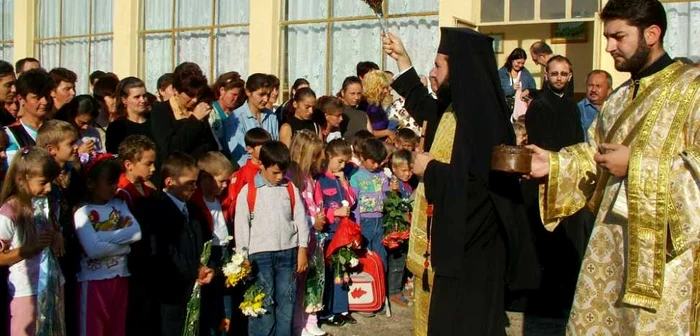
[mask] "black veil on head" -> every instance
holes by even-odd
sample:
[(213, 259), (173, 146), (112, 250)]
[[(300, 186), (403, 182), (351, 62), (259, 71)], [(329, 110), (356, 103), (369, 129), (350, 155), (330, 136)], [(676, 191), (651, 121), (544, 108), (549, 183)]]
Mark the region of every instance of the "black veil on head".
[(457, 125), (452, 160), (454, 166), (466, 174), (467, 171), (487, 185), (489, 180), (492, 147), (503, 144), (515, 145), (515, 135), (509, 120), (509, 113), (498, 77), (496, 59), (491, 38), (468, 28), (441, 28), (441, 41), (438, 53), (448, 55), (449, 79), (453, 108), (457, 121)]

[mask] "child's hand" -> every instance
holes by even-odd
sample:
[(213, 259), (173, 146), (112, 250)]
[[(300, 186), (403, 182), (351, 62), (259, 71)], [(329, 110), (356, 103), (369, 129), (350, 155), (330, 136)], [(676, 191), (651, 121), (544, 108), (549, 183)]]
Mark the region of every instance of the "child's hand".
[(393, 191), (398, 191), (399, 189), (399, 184), (397, 179), (391, 179), (390, 184), (390, 189)]
[(303, 247), (299, 247), (298, 251), (297, 260), (297, 268), (296, 272), (298, 273), (302, 273), (306, 271), (308, 265), (307, 248)]
[(339, 208), (334, 211), (334, 216), (339, 217), (345, 217), (349, 216), (350, 212), (350, 208), (346, 206)]
[(53, 240), (53, 232), (49, 231), (48, 232), (44, 231), (39, 233), (38, 234), (35, 241), (31, 243), (24, 245), (20, 247), (20, 256), (25, 259), (31, 258), (40, 252), (51, 244)]
[(203, 285), (209, 284), (212, 280), (214, 275), (214, 270), (205, 266), (201, 266), (203, 267), (200, 267), (197, 282), (200, 286)]
[(326, 217), (324, 213), (322, 212), (320, 212), (314, 216), (314, 228), (319, 231), (323, 230), (323, 229), (325, 225)]

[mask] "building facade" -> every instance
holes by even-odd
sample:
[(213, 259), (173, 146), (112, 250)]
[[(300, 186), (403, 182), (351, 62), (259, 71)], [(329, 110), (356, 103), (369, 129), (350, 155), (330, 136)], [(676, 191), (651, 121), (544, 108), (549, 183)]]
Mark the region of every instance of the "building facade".
[[(112, 71), (121, 77), (138, 76), (145, 80), (150, 91), (158, 77), (183, 61), (197, 62), (211, 81), (224, 72), (237, 71), (244, 76), (257, 72), (277, 74), (285, 87), (299, 77), (307, 78), (319, 94), (331, 94), (338, 91), (344, 77), (354, 74), (355, 63), (364, 60), (373, 61), (385, 69), (395, 71), (395, 64), (382, 53), (380, 36), (381, 26), (372, 11), (360, 0), (0, 0), (0, 59), (13, 62), (24, 57), (38, 57), (46, 69), (64, 65), (79, 75), (78, 92), (88, 92), (87, 78), (93, 70)], [(546, 40), (556, 52), (572, 59), (576, 74), (575, 92), (585, 92), (585, 74), (593, 69), (603, 69), (613, 73), (615, 85), (620, 85), (627, 75), (615, 72), (611, 57), (606, 53), (601, 23), (597, 14), (607, 0), (384, 0), (385, 22), (391, 32), (402, 37), (419, 73), (425, 75), (430, 71), (439, 39), (439, 26), (467, 26), (493, 36), (498, 63), (502, 64), (515, 47), (526, 49), (535, 41)], [(662, 0), (667, 10), (669, 25), (664, 44), (672, 57), (687, 57), (700, 61), (700, 4), (700, 0)], [(537, 78), (542, 76), (541, 70), (529, 60), (526, 65)]]

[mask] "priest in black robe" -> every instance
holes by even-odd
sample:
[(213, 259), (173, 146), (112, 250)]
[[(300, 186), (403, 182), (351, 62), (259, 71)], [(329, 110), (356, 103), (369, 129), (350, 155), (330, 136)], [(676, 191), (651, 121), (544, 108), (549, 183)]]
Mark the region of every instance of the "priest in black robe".
[(492, 147), (503, 144), (515, 145), (515, 138), (503, 92), (500, 86), (491, 38), (469, 29), (441, 28), (442, 38), (431, 77), (436, 78), (440, 87), (437, 100), (432, 98), (420, 82), (400, 39), (390, 34), (384, 37), (384, 51), (397, 61), (400, 71), (392, 87), (407, 100), (405, 106), (410, 114), (420, 123), (427, 120), (426, 149), (438, 145), (436, 131), (445, 121), (444, 114), (453, 113), (454, 133), (451, 156), (448, 164), (435, 159), (428, 153), (417, 154), (414, 164), (414, 173), (423, 177), (426, 199), (435, 206), (431, 235), (431, 262), (435, 275), (431, 297), (428, 331), (428, 335), (505, 335), (505, 289), (528, 288), (538, 281), (538, 267), (533, 267), (534, 254), (523, 210), (518, 177), (490, 171)]
[[(564, 220), (552, 233), (545, 229), (540, 216), (539, 199), (539, 181), (530, 180), (521, 182), (530, 225), (535, 237), (537, 253), (543, 270), (540, 290), (531, 297), (529, 308), (541, 314), (557, 317), (567, 317), (572, 304), (577, 279), (584, 253), (593, 227), (594, 215), (586, 208)], [(572, 78), (573, 69), (571, 62), (563, 56), (553, 56), (547, 63), (545, 70), (546, 86), (530, 104), (526, 113), (525, 122), (529, 143), (553, 152), (558, 152), (563, 148), (585, 141), (581, 123), (580, 112), (576, 104), (565, 92), (573, 85)]]

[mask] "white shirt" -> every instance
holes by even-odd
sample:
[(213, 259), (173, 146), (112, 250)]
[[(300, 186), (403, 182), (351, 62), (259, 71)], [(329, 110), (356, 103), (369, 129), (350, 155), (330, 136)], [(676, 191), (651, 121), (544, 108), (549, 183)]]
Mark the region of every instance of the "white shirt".
[[(42, 257), (42, 251), (30, 258), (22, 260), (14, 264), (9, 267), (8, 285), (10, 298), (23, 297), (37, 295)], [(9, 250), (16, 249), (24, 245), (13, 219), (14, 215), (12, 207), (6, 203), (0, 209), (0, 240), (5, 250)], [(48, 224), (49, 212), (49, 204), (47, 198), (32, 198), (33, 218), (36, 226), (36, 230), (45, 230)], [(64, 280), (61, 274), (60, 280), (62, 285)]]
[(213, 221), (214, 228), (213, 233), (212, 244), (215, 246), (224, 246), (228, 245), (228, 238), (229, 234), (225, 219), (223, 214), (222, 207), (218, 199), (215, 199), (213, 203), (205, 200), (204, 201), (211, 214)]
[[(94, 280), (112, 279), (118, 277), (126, 277), (130, 275), (127, 266), (127, 255), (130, 251), (129, 245), (141, 239), (141, 232), (139, 224), (131, 213), (124, 201), (116, 198), (103, 205), (89, 204), (82, 207), (75, 212), (74, 217), (77, 236), (83, 249), (80, 264), (81, 268), (77, 277), (79, 282)], [(127, 219), (131, 220), (131, 225), (122, 227)]]

